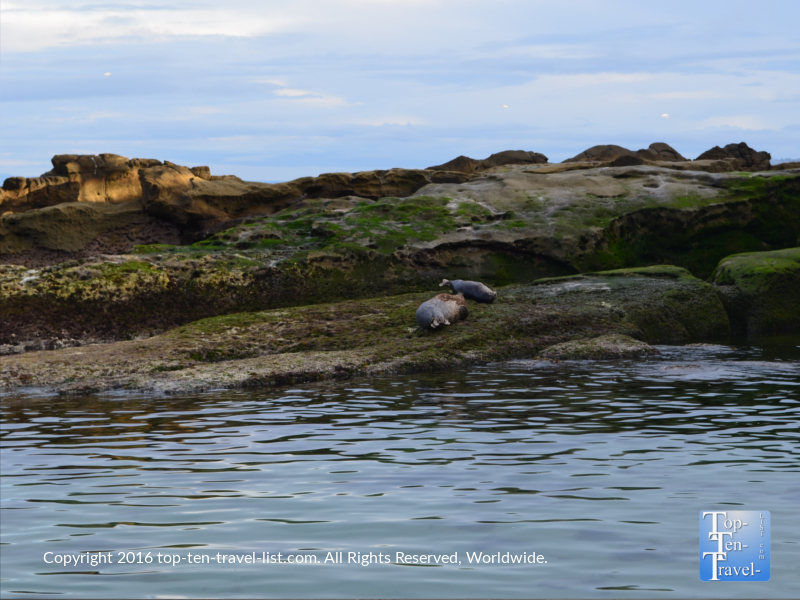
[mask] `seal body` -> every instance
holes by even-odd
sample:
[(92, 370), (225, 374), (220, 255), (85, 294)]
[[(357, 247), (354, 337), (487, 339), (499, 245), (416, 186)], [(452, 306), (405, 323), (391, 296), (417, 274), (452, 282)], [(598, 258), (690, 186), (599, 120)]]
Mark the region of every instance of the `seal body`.
[(442, 293), (421, 304), (416, 311), (416, 321), (421, 328), (428, 330), (434, 330), (446, 325), (449, 325), (459, 320), (466, 319), (468, 315), (468, 310), (465, 299), (462, 295), (452, 295)]
[(454, 294), (461, 294), (467, 299), (482, 303), (493, 303), (497, 296), (497, 293), (493, 291), (485, 285), (479, 282), (472, 281), (456, 280), (452, 281), (444, 279), (439, 287), (449, 285)]

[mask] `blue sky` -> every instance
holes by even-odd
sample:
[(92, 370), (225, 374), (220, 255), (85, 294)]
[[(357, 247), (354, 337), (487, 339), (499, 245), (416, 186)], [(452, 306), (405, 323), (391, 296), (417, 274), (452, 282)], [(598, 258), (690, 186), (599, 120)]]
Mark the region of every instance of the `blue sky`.
[(794, 0), (669, 2), (496, 0), (244, 0), (175, 2), (79, 0), (1, 0), (0, 15), (0, 171), (3, 175), (41, 175), (53, 154), (107, 152), (211, 167), (214, 174), (235, 174), (250, 180), (279, 181), (326, 172), (398, 167), (419, 168), (441, 163), (463, 154), (479, 159), (505, 149), (534, 150), (557, 162), (599, 143), (616, 143), (635, 150), (663, 140), (690, 158), (713, 146), (743, 141), (778, 158), (800, 156), (800, 2)]

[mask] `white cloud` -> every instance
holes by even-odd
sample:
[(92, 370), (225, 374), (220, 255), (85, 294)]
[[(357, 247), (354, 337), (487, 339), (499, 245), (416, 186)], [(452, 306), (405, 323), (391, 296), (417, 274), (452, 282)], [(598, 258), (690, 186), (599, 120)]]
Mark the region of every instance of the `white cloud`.
[(244, 7), (237, 10), (235, 5), (226, 4), (224, 8), (199, 6), (189, 9), (182, 7), (163, 8), (153, 5), (117, 5), (107, 4), (92, 6), (28, 0), (24, 3), (4, 0), (0, 8), (0, 49), (4, 52), (34, 51), (56, 46), (64, 46), (111, 41), (117, 38), (143, 37), (204, 36), (215, 35), (237, 37), (250, 37), (285, 30), (294, 19), (284, 16), (251, 11)]
[(588, 73), (572, 75), (544, 75), (537, 78), (535, 82), (556, 88), (577, 88), (597, 86), (611, 84), (617, 84), (636, 83), (650, 80), (654, 76), (648, 73), (625, 73), (604, 72), (600, 73)]
[(344, 106), (355, 106), (362, 103), (351, 103), (342, 98), (334, 96), (318, 95), (310, 95), (292, 99), (296, 102), (308, 105), (323, 107)]
[(762, 130), (767, 128), (764, 122), (759, 117), (748, 115), (740, 116), (725, 116), (708, 118), (700, 122), (700, 125), (704, 127), (732, 127), (747, 130)]
[(276, 90), (274, 93), (279, 96), (296, 97), (300, 97), (316, 95), (312, 92), (306, 90), (287, 88)]
[(687, 100), (695, 100), (716, 99), (725, 98), (726, 96), (718, 92), (706, 91), (689, 91), (685, 92), (670, 92), (651, 94), (646, 97), (654, 99)]
[[(282, 87), (274, 91), (274, 94), (283, 98), (306, 104), (326, 107), (335, 106), (354, 106), (361, 103), (349, 103), (343, 98), (306, 90), (286, 87)], [(281, 82), (271, 80), (267, 80), (263, 83), (269, 83), (273, 85), (286, 85)]]
[(590, 58), (596, 56), (596, 51), (591, 50), (588, 46), (581, 46), (557, 44), (548, 44), (546, 45), (523, 45), (514, 47), (514, 54), (522, 54), (530, 58), (557, 59), (577, 59)]
[(420, 125), (425, 123), (421, 119), (414, 117), (409, 117), (397, 116), (394, 117), (370, 118), (356, 121), (356, 124), (372, 126), (399, 126)]
[(39, 165), (43, 163), (40, 161), (21, 160), (2, 158), (0, 161), (0, 168), (2, 168), (28, 166)]
[(268, 79), (265, 79), (261, 80), (256, 80), (256, 83), (260, 83), (278, 86), (285, 87), (286, 87), (290, 84), (282, 80)]
[(662, 118), (669, 119), (670, 117), (670, 115), (666, 113), (665, 113), (661, 115)]
[(192, 113), (201, 115), (210, 114), (223, 113), (228, 112), (224, 110), (224, 109), (212, 106), (195, 106), (187, 108)]

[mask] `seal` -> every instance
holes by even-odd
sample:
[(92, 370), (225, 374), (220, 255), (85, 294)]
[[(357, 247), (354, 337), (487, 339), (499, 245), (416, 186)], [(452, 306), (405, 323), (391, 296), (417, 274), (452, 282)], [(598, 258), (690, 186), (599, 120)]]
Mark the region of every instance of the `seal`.
[(445, 279), (440, 283), (440, 287), (449, 285), (454, 294), (461, 294), (467, 299), (482, 303), (493, 303), (497, 296), (497, 293), (493, 291), (485, 285), (479, 282), (472, 281), (456, 280), (452, 281)]
[(465, 299), (462, 295), (453, 295), (442, 293), (423, 303), (419, 306), (416, 312), (416, 321), (421, 328), (428, 330), (435, 330), (440, 327), (445, 325), (449, 325), (460, 320), (466, 319), (468, 315), (468, 310)]

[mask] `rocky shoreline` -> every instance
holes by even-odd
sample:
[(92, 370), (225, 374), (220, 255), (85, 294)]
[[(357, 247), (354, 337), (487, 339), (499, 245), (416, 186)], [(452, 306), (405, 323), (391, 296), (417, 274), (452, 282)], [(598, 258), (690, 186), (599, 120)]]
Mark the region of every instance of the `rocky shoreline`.
[[(691, 162), (665, 144), (654, 144), (636, 153), (617, 146), (596, 146), (561, 164), (550, 164), (540, 152), (507, 151), (479, 161), (465, 156), (427, 170), (401, 169), (303, 178), (284, 184), (264, 184), (211, 175), (208, 169), (112, 155), (53, 157), (54, 170), (37, 179), (13, 178), (4, 182), (0, 202), (0, 353), (0, 386), (6, 390), (37, 386), (54, 393), (76, 394), (119, 389), (171, 393), (202, 389), (277, 384), (372, 373), (442, 368), (451, 365), (514, 358), (572, 359), (651, 355), (651, 344), (720, 340), (731, 334), (763, 335), (800, 329), (800, 165), (769, 166), (769, 155), (739, 144), (713, 149)], [(424, 332), (414, 324), (415, 306), (436, 294), (442, 278), (483, 280), (500, 294), (495, 305), (469, 305), (469, 318), (437, 332)]]

